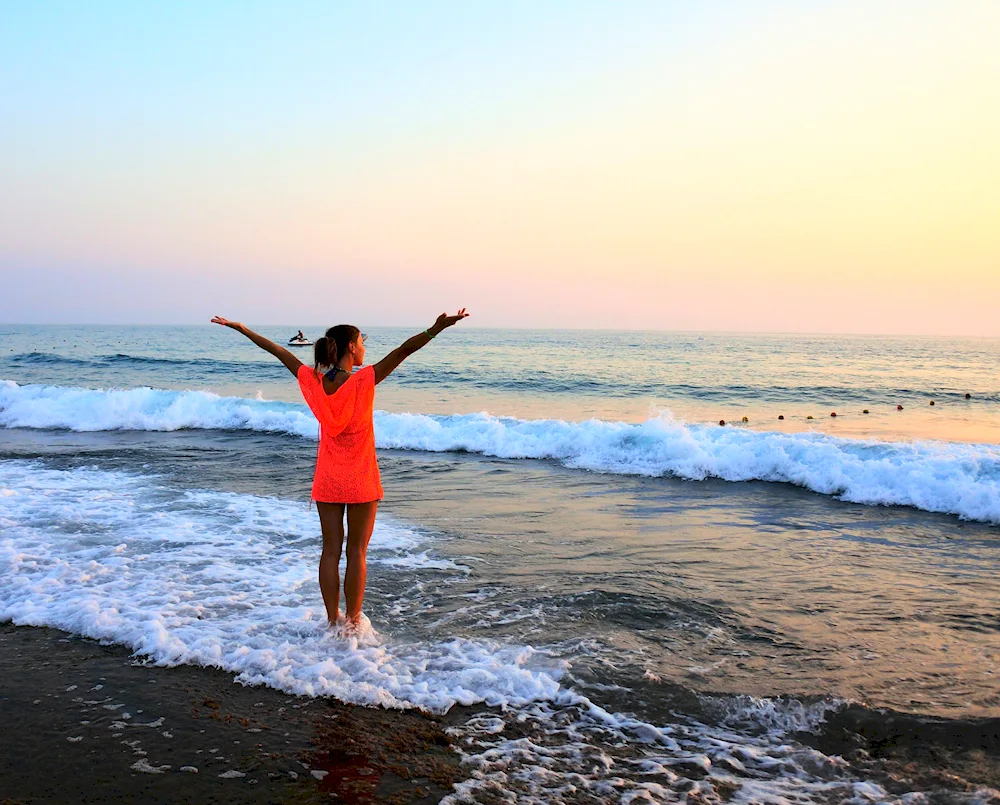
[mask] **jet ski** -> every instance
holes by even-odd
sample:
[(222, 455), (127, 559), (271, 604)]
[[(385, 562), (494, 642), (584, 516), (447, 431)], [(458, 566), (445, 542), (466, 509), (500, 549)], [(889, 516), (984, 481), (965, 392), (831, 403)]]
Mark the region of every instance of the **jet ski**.
[(297, 347), (301, 347), (312, 346), (313, 342), (305, 338), (294, 337), (287, 342), (287, 346)]

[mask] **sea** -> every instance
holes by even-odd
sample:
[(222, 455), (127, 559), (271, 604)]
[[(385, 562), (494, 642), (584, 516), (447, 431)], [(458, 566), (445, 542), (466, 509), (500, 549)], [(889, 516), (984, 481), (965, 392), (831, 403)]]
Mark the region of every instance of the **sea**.
[[(385, 491), (369, 553), (366, 631), (348, 639), (328, 629), (316, 579), (321, 535), (309, 498), (318, 428), (285, 367), (232, 330), (214, 326), (0, 326), (0, 622), (49, 627), (130, 647), (139, 663), (221, 667), (241, 683), (358, 704), (465, 714), (451, 732), (469, 775), (446, 803), (841, 802), (938, 802), (943, 795), (846, 760), (820, 739), (834, 717), (861, 735), (890, 719), (901, 734), (933, 727), (950, 749), (976, 749), (977, 729), (1000, 715), (1000, 340), (914, 337), (483, 329), (462, 322), (412, 356), (376, 390), (375, 431)], [(419, 329), (363, 327), (373, 362)], [(299, 327), (315, 339), (324, 327), (298, 324), (255, 328), (283, 344)], [(989, 801), (998, 791), (973, 786), (946, 801)]]

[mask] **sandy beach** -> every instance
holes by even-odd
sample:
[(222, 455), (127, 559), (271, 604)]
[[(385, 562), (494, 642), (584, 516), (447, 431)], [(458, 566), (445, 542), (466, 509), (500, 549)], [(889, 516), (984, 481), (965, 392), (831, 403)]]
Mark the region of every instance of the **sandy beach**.
[(248, 687), (234, 683), (230, 673), (197, 667), (163, 668), (137, 663), (127, 650), (46, 628), (18, 627), (0, 624), (0, 801), (5, 804), (158, 802), (225, 803), (435, 803), (465, 776), (446, 730), (449, 720), (403, 711), (345, 705), (333, 700), (291, 696), (266, 687)]
[[(123, 648), (40, 627), (0, 626), (0, 706), (4, 727), (0, 735), (0, 804), (144, 802), (239, 803), (385, 803), (389, 805), (431, 805), (451, 793), (453, 784), (468, 778), (446, 730), (475, 714), (473, 708), (457, 708), (442, 718), (415, 712), (351, 706), (333, 700), (291, 696), (269, 688), (240, 686), (226, 672), (191, 666), (164, 668), (140, 663)], [(828, 755), (841, 756), (857, 773), (879, 781), (889, 793), (903, 794), (915, 788), (935, 792), (935, 802), (951, 802), (970, 795), (985, 803), (998, 802), (987, 788), (1000, 789), (1000, 719), (984, 719), (970, 724), (960, 736), (947, 721), (855, 707), (830, 715), (821, 732), (796, 736)]]

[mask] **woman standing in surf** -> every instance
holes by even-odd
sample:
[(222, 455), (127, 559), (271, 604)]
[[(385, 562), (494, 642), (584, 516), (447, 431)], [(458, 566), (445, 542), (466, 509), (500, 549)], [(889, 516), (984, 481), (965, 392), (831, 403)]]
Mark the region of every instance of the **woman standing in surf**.
[(438, 334), (467, 316), (464, 308), (454, 315), (441, 314), (430, 328), (408, 339), (373, 366), (363, 366), (366, 336), (351, 324), (331, 327), (314, 345), (315, 366), (309, 367), (283, 347), (263, 337), (239, 323), (217, 316), (211, 322), (232, 328), (275, 357), (297, 378), (302, 395), (320, 424), (320, 440), (311, 498), (317, 503), (323, 540), (319, 569), (319, 584), (330, 624), (336, 626), (341, 617), (339, 610), (340, 587), (339, 566), (345, 536), (344, 517), (347, 521), (347, 564), (345, 576), (346, 627), (355, 633), (360, 625), (366, 578), (366, 554), (375, 521), (378, 502), (384, 497), (376, 458), (373, 419), (374, 387), (398, 367), (403, 360), (429, 343)]

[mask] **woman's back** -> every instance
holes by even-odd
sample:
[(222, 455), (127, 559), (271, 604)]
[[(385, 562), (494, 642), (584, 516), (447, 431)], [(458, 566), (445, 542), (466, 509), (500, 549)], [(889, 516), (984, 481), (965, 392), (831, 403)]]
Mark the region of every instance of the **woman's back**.
[(376, 456), (373, 420), (374, 389), (375, 383), (374, 368), (370, 366), (358, 370), (341, 382), (333, 394), (327, 394), (322, 377), (309, 367), (303, 366), (298, 373), (299, 384), (304, 398), (320, 424), (320, 440), (312, 499), (320, 502), (356, 503), (380, 500), (383, 496)]

